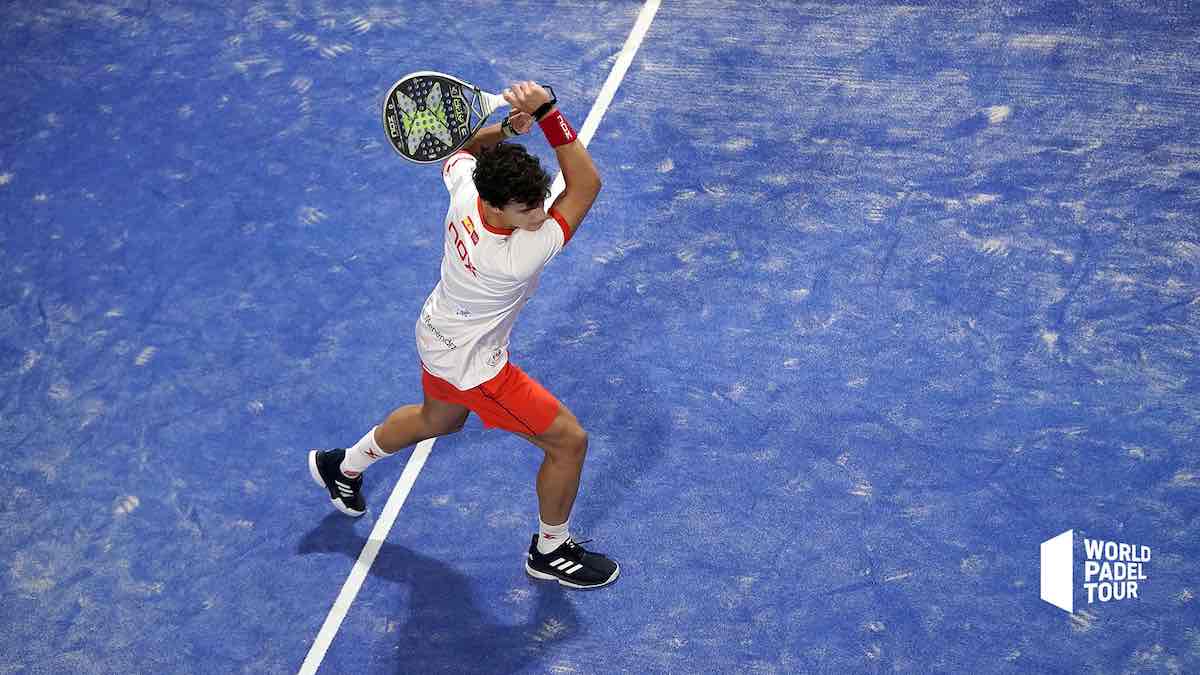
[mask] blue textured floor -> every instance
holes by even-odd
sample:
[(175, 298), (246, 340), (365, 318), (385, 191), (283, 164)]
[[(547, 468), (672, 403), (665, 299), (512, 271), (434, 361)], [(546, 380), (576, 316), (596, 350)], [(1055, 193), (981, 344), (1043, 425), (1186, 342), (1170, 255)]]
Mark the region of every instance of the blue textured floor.
[[(961, 3), (918, 6), (666, 1), (590, 146), (606, 185), (583, 229), (546, 273), (514, 336), (513, 357), (576, 411), (593, 440), (572, 528), (622, 563), (622, 579), (608, 590), (578, 594), (527, 580), (520, 561), (535, 519), (536, 449), (472, 420), (461, 435), (439, 440), (322, 665), (325, 673), (1200, 672), (1200, 386), (1196, 364), (1200, 306), (1200, 10), (1190, 3)], [(335, 514), (306, 474), (305, 449), (351, 443), (392, 408), (421, 395), (411, 326), (437, 275), (445, 194), (435, 169), (405, 164), (385, 144), (378, 111), (385, 88), (410, 69), (443, 69), (495, 90), (518, 78), (551, 82), (579, 128), (633, 25), (641, 3), (425, 3), (392, 7), (350, 2), (49, 2), (0, 5), (0, 438), (7, 467), (0, 475), (0, 673), (293, 673), (300, 665), (403, 467), (403, 458), (379, 464), (366, 476), (373, 512), (356, 522)], [(1074, 617), (1039, 600), (1038, 543), (1066, 529), (1154, 547), (1139, 601), (1080, 606)]]

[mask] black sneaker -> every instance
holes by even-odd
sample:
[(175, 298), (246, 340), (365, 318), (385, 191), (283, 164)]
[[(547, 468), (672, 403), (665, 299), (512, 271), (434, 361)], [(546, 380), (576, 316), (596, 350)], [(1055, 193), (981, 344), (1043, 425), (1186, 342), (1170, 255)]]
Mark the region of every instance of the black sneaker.
[(365, 499), (362, 494), (362, 475), (352, 479), (345, 476), (339, 468), (346, 451), (342, 449), (334, 449), (329, 451), (311, 450), (308, 459), (310, 474), (315, 482), (328, 490), (333, 505), (341, 512), (354, 517), (362, 516), (366, 509)]
[(545, 580), (557, 580), (559, 584), (573, 588), (588, 589), (604, 586), (616, 580), (619, 574), (619, 565), (602, 554), (587, 551), (578, 543), (570, 538), (549, 554), (543, 555), (537, 551), (538, 534), (534, 534), (528, 553), (525, 567), (528, 574), (532, 577)]

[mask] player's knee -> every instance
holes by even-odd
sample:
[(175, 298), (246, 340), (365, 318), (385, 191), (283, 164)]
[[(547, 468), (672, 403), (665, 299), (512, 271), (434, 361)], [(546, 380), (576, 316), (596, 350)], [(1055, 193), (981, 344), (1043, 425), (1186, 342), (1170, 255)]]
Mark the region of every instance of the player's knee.
[(585, 458), (588, 446), (588, 434), (580, 425), (575, 424), (565, 433), (564, 450), (565, 459), (575, 462), (582, 462)]
[(444, 423), (441, 433), (438, 435), (446, 435), (456, 433), (460, 431), (464, 428), (466, 420), (466, 416), (459, 418), (450, 420)]
[(459, 418), (451, 417), (441, 417), (431, 414), (428, 409), (422, 406), (421, 415), (426, 436), (431, 438), (455, 433), (461, 430), (465, 425), (466, 419), (465, 415)]
[(465, 425), (466, 418), (454, 420), (451, 420), (443, 422), (438, 431), (437, 436), (452, 434), (462, 430)]

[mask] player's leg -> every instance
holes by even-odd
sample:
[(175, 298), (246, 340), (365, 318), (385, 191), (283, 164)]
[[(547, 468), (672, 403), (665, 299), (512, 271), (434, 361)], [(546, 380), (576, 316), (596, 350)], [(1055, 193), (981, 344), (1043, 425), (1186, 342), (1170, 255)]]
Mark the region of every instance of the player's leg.
[(544, 459), (537, 475), (536, 488), (539, 504), (539, 515), (543, 523), (565, 523), (568, 519), (578, 492), (579, 484), (588, 444), (588, 436), (573, 413), (564, 405), (560, 404), (558, 412), (549, 428), (540, 434), (534, 435), (523, 433), (518, 434), (544, 451)]
[(536, 479), (540, 527), (527, 554), (526, 569), (528, 574), (539, 579), (556, 580), (563, 585), (576, 588), (595, 588), (613, 582), (619, 574), (619, 565), (602, 554), (586, 550), (571, 538), (569, 532), (569, 517), (579, 489), (580, 479), (588, 445), (588, 436), (576, 417), (565, 405), (560, 404), (558, 412), (550, 426), (540, 434), (517, 433), (544, 451), (544, 458)]
[(436, 399), (426, 394), (422, 404), (404, 406), (393, 411), (384, 422), (374, 430), (374, 441), (383, 454), (392, 454), (426, 439), (454, 433), (462, 429), (469, 414), (469, 409), (465, 406)]
[(365, 512), (366, 506), (362, 491), (362, 473), (374, 462), (423, 440), (456, 432), (465, 424), (469, 411), (465, 405), (444, 399), (453, 398), (456, 390), (423, 371), (424, 401), (420, 404), (403, 406), (391, 412), (383, 423), (371, 429), (355, 444), (347, 449), (315, 450), (309, 452), (309, 469), (313, 480), (327, 489), (333, 504), (339, 511), (357, 517)]
[(436, 399), (427, 394), (422, 404), (404, 406), (393, 411), (383, 423), (371, 429), (355, 444), (348, 449), (312, 450), (309, 454), (310, 473), (315, 481), (329, 491), (332, 503), (339, 511), (357, 517), (365, 512), (366, 506), (362, 491), (362, 473), (374, 462), (424, 440), (456, 432), (465, 424), (469, 411), (465, 406)]
[(466, 406), (480, 417), (486, 427), (500, 428), (522, 436), (544, 452), (545, 457), (537, 475), (536, 490), (538, 496), (540, 529), (532, 538), (526, 563), (526, 571), (535, 578), (555, 580), (564, 585), (577, 588), (594, 588), (613, 582), (619, 573), (619, 565), (602, 555), (587, 551), (569, 538), (569, 516), (579, 489), (581, 472), (588, 448), (588, 436), (573, 413), (532, 377), (510, 361), (495, 377), (467, 391), (445, 389), (442, 382), (426, 373), (427, 391), (440, 392)]

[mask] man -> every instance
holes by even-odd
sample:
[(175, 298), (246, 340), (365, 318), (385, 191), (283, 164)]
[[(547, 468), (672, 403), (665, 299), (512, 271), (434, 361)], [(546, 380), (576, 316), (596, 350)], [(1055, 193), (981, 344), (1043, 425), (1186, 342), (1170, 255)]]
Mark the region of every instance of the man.
[[(421, 362), (424, 403), (400, 407), (349, 449), (309, 452), (309, 468), (314, 480), (328, 490), (335, 508), (356, 518), (365, 511), (361, 474), (374, 462), (423, 440), (460, 431), (472, 410), (486, 425), (521, 435), (546, 453), (536, 479), (540, 528), (530, 544), (525, 565), (528, 575), (575, 588), (596, 588), (613, 582), (620, 572), (617, 563), (600, 554), (583, 549), (569, 534), (569, 515), (576, 496), (589, 438), (572, 412), (529, 375), (509, 361), (507, 347), (515, 318), (537, 286), (541, 271), (573, 236), (598, 195), (602, 182), (589, 154), (544, 87), (523, 81), (502, 93), (515, 112), (503, 122), (482, 129), (464, 148), (444, 161), (442, 175), (450, 196), (440, 281), (424, 304), (415, 332)], [(566, 185), (547, 213), (543, 205), (550, 194), (550, 179), (535, 156), (502, 139), (530, 130), (535, 119), (555, 151)]]

